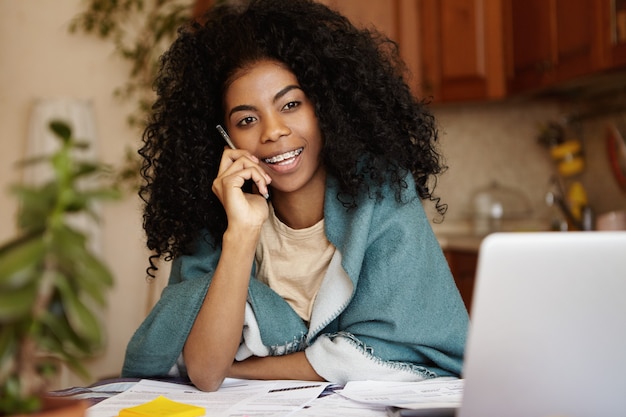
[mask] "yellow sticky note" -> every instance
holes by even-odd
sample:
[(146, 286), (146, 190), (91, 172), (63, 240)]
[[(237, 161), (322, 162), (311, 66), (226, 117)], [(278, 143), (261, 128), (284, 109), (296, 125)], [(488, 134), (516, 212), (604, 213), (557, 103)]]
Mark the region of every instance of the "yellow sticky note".
[(205, 409), (200, 407), (173, 401), (162, 396), (160, 396), (151, 401), (141, 405), (127, 408), (120, 410), (118, 417), (197, 417), (205, 415)]

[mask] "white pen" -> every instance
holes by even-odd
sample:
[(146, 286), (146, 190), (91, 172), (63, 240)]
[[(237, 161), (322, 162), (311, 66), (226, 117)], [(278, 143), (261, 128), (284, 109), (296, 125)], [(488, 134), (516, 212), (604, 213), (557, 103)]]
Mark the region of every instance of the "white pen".
[[(220, 124), (216, 125), (216, 129), (219, 131), (223, 138), (231, 149), (235, 150), (236, 148), (230, 137), (223, 127)], [(269, 193), (264, 193), (266, 194), (262, 194), (262, 195), (266, 200), (269, 199)]]
[(234, 150), (236, 148), (233, 143), (231, 139), (228, 134), (221, 125), (218, 124), (216, 127), (230, 148)]

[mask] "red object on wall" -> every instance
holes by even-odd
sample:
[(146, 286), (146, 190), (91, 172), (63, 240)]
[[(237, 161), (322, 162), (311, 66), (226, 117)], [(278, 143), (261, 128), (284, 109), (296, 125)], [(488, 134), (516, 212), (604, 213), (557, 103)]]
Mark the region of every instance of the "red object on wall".
[(616, 126), (610, 126), (607, 130), (606, 144), (610, 166), (615, 178), (622, 190), (626, 192), (626, 142), (618, 130)]

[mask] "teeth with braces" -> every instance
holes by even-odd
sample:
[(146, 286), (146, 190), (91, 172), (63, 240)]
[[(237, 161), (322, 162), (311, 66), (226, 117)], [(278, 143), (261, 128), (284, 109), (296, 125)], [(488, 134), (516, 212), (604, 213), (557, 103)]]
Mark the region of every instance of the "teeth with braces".
[(293, 158), (297, 156), (301, 153), (303, 149), (301, 148), (289, 152), (279, 155), (275, 156), (271, 158), (264, 159), (264, 163), (265, 162), (269, 164), (273, 164), (281, 162), (285, 160)]

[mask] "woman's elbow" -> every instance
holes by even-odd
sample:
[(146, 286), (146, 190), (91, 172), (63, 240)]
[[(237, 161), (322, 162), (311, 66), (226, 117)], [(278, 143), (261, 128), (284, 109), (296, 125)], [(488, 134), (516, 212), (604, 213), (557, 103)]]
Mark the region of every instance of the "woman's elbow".
[(218, 390), (222, 384), (226, 376), (225, 372), (220, 373), (203, 370), (192, 369), (188, 369), (188, 375), (191, 381), (195, 387), (202, 391), (209, 392), (213, 392)]
[(199, 389), (203, 391), (210, 392), (217, 391), (226, 377), (229, 370), (230, 366), (222, 366), (216, 365), (219, 361), (214, 358), (210, 359), (205, 357), (199, 358), (192, 355), (184, 354), (185, 362), (187, 370), (187, 374), (192, 383)]

